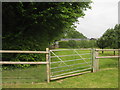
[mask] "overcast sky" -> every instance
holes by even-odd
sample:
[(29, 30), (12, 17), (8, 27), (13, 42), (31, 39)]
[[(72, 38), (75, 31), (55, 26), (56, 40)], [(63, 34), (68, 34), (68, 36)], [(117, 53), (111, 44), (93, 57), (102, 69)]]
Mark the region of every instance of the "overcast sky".
[(118, 25), (118, 3), (120, 0), (92, 0), (93, 2), (92, 6), (91, 4), (92, 7), (93, 8), (86, 11), (85, 12), (86, 16), (85, 14), (84, 18), (79, 18), (78, 21), (79, 19), (79, 24), (77, 24), (77, 28), (75, 28), (89, 38), (98, 38), (109, 28), (113, 28), (117, 23)]

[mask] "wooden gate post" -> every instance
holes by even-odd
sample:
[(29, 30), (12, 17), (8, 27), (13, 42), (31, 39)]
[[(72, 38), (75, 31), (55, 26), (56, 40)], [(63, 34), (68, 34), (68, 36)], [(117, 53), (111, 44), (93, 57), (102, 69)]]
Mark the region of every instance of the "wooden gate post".
[(96, 59), (97, 55), (98, 57), (98, 53), (94, 48), (92, 51), (92, 64), (93, 68), (92, 72), (96, 72), (99, 71), (99, 59)]
[(50, 67), (49, 54), (49, 48), (46, 48), (46, 52), (47, 52), (46, 56), (47, 68), (46, 66), (47, 72), (47, 81), (49, 84), (50, 80)]
[[(95, 58), (96, 60), (96, 72), (99, 71), (99, 59), (97, 58)], [(99, 56), (99, 52), (97, 50), (95, 54), (96, 56), (97, 57)]]

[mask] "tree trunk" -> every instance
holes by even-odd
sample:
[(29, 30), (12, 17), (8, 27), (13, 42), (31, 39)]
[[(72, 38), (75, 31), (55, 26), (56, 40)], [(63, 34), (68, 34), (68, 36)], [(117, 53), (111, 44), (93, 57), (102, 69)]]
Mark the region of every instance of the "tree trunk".
[(115, 56), (115, 52), (114, 50), (114, 54)]
[[(102, 55), (104, 52), (105, 51), (102, 51)], [(102, 49), (103, 49), (103, 48), (102, 47)]]

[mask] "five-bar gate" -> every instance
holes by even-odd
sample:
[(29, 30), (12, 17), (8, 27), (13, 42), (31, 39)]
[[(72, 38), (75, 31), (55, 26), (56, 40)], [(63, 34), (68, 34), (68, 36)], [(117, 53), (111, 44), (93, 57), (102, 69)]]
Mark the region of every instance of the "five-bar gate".
[(59, 49), (57, 50), (50, 50), (50, 80), (53, 80), (67, 77), (71, 76), (78, 75), (91, 72), (92, 70), (92, 57), (93, 59), (92, 55), (93, 57), (92, 53), (92, 49)]

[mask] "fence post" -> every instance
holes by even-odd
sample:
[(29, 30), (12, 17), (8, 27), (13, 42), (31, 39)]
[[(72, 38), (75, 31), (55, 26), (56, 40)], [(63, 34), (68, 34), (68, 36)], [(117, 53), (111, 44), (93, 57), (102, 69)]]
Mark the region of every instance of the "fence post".
[(99, 59), (96, 59), (97, 55), (98, 57), (98, 53), (97, 50), (96, 52), (94, 48), (92, 51), (92, 64), (93, 68), (92, 72), (97, 72), (99, 69)]
[[(99, 71), (99, 59), (96, 59), (96, 72)], [(97, 58), (99, 56), (99, 52), (97, 50), (95, 55), (96, 55)]]
[(92, 72), (95, 72), (95, 49), (92, 49)]
[(49, 48), (46, 48), (46, 53), (47, 51), (46, 58), (46, 62), (48, 62), (47, 65), (46, 69), (47, 67), (47, 81), (49, 84), (50, 80), (50, 67), (49, 54)]

